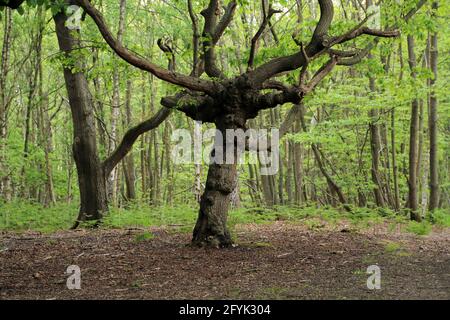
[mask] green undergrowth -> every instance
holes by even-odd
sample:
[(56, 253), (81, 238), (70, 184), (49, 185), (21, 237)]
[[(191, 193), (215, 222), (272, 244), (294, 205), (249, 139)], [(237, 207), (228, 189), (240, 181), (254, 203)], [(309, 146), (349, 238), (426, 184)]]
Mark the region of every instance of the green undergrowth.
[[(286, 206), (277, 206), (272, 208), (256, 207), (244, 207), (230, 212), (228, 221), (231, 232), (240, 224), (265, 224), (280, 221), (303, 224), (314, 231), (326, 227), (347, 225), (351, 229), (363, 229), (383, 224), (387, 224), (389, 232), (399, 228), (404, 231), (420, 235), (429, 234), (434, 226), (442, 228), (450, 228), (450, 213), (443, 210), (438, 210), (426, 217), (423, 222), (419, 223), (408, 220), (407, 213), (396, 213), (387, 209), (352, 208), (351, 213), (339, 208), (325, 207), (318, 208), (311, 206), (302, 207)], [(78, 209), (76, 203), (68, 204), (60, 203), (54, 206), (47, 208), (35, 203), (19, 202), (5, 204), (0, 203), (0, 230), (22, 232), (31, 230), (46, 233), (70, 229), (77, 216)], [(142, 228), (168, 226), (172, 232), (191, 232), (197, 216), (198, 209), (194, 206), (182, 205), (170, 207), (151, 207), (136, 203), (130, 205), (126, 208), (112, 208), (101, 224), (101, 228), (128, 228), (137, 227)]]

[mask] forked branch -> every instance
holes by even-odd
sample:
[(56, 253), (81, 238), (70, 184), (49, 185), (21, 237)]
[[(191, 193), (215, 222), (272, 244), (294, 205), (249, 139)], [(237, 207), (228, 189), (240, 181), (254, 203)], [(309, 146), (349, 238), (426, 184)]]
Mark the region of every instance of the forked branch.
[(260, 38), (264, 32), (269, 23), (270, 20), (274, 14), (282, 12), (283, 11), (273, 9), (271, 6), (268, 13), (263, 12), (264, 17), (262, 22), (258, 30), (254, 36), (251, 41), (251, 46), (250, 53), (248, 61), (248, 70), (252, 70), (254, 63), (254, 59), (256, 54), (258, 42)]
[(75, 0), (77, 4), (83, 8), (86, 12), (94, 21), (103, 37), (108, 44), (123, 60), (140, 69), (151, 73), (160, 79), (168, 82), (177, 85), (193, 90), (214, 94), (216, 86), (214, 82), (172, 72), (157, 65), (137, 55), (126, 48), (113, 36), (106, 24), (102, 14), (94, 7), (91, 4), (89, 0)]

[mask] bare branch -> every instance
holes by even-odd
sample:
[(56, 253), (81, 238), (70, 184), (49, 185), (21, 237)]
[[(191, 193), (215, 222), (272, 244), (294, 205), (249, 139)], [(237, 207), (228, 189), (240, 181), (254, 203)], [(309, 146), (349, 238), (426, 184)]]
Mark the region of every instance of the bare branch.
[(353, 50), (349, 51), (333, 49), (329, 49), (328, 52), (329, 53), (336, 56), (341, 57), (353, 57), (359, 54), (360, 50)]
[(216, 27), (213, 36), (213, 44), (217, 44), (217, 43), (223, 34), (224, 32), (231, 22), (234, 15), (235, 10), (237, 6), (237, 5), (236, 1), (231, 1), (228, 5), (226, 9), (224, 14), (219, 22)]
[(171, 109), (175, 109), (182, 112), (187, 116), (197, 121), (208, 122), (213, 122), (216, 113), (216, 109), (214, 107), (214, 100), (210, 97), (189, 92), (185, 91), (182, 91), (173, 96), (165, 97), (161, 99), (161, 105), (167, 108)]
[(254, 36), (251, 41), (251, 47), (250, 54), (248, 62), (248, 70), (250, 70), (253, 68), (254, 60), (257, 48), (257, 46), (259, 39), (265, 30), (271, 18), (274, 14), (282, 12), (280, 10), (276, 10), (271, 7), (270, 6), (267, 16), (266, 15), (264, 11), (263, 14), (263, 20), (257, 32)]
[(300, 83), (300, 89), (303, 94), (306, 94), (314, 90), (317, 85), (332, 71), (337, 64), (338, 60), (336, 56), (332, 56), (329, 61), (318, 70), (307, 85)]
[(321, 13), (319, 21), (314, 31), (313, 36), (313, 41), (322, 41), (322, 39), (327, 33), (331, 25), (333, 19), (334, 13), (334, 8), (333, 1), (331, 0), (319, 0), (320, 11)]
[[(360, 62), (369, 54), (373, 47), (375, 47), (379, 40), (376, 38), (373, 42), (366, 46), (366, 48), (360, 50), (350, 57), (343, 59), (345, 58), (339, 58), (338, 61), (338, 65), (347, 66), (351, 66), (356, 64)], [(343, 57), (345, 56), (340, 56)]]
[[(143, 134), (151, 130), (156, 128), (169, 117), (173, 110), (168, 108), (162, 107), (154, 116), (147, 120), (128, 130), (122, 139), (122, 141), (109, 157), (103, 162), (103, 167), (105, 175), (108, 176), (117, 165), (128, 153), (132, 148), (136, 140)], [(169, 40), (158, 39), (157, 43), (160, 49), (166, 54), (168, 61), (168, 68), (171, 72), (176, 70), (175, 56)]]
[[(300, 51), (292, 55), (278, 58), (276, 58), (256, 68), (248, 73), (248, 77), (256, 84), (261, 83), (274, 76), (283, 72), (295, 70), (305, 65), (306, 62), (305, 57), (303, 52)], [(330, 27), (334, 12), (333, 7), (333, 0), (318, 0), (321, 11), (321, 16), (318, 24), (315, 30), (311, 41), (304, 50), (309, 58), (312, 59), (317, 55), (324, 52), (325, 48), (322, 43), (329, 28)]]
[(134, 143), (142, 134), (151, 130), (157, 127), (171, 114), (173, 110), (165, 108), (161, 108), (154, 116), (147, 120), (128, 130), (124, 136), (121, 142), (111, 155), (103, 162), (104, 173), (107, 177), (110, 173), (116, 166), (128, 153), (131, 149)]
[(307, 71), (310, 59), (309, 58), (305, 50), (304, 46), (302, 42), (300, 42), (300, 46), (305, 62), (300, 73), (299, 78), (299, 83), (301, 87), (306, 81)]
[(198, 76), (197, 72), (197, 68), (199, 57), (199, 42), (200, 36), (198, 26), (198, 19), (194, 12), (192, 4), (192, 0), (188, 0), (188, 9), (190, 18), (192, 23), (193, 35), (193, 64), (192, 75), (194, 76)]
[(363, 26), (361, 26), (346, 33), (340, 36), (334, 37), (328, 41), (326, 45), (330, 47), (337, 44), (341, 44), (356, 38), (362, 35), (369, 35), (379, 37), (396, 37), (400, 35), (400, 32), (397, 30), (384, 30), (386, 31), (373, 29)]
[(262, 84), (261, 89), (272, 89), (282, 91), (289, 91), (289, 87), (288, 87), (284, 84), (278, 81), (272, 80), (268, 80)]
[(203, 34), (203, 43), (204, 61), (205, 71), (208, 76), (212, 78), (225, 78), (225, 77), (221, 70), (218, 68), (216, 63), (215, 46), (213, 39), (214, 32), (216, 27), (219, 14), (219, 0), (210, 0), (208, 7), (200, 13), (205, 19)]
[[(218, 24), (212, 38), (213, 40), (213, 45), (216, 45), (217, 43), (232, 20), (236, 7), (236, 1), (230, 2), (225, 11), (225, 13)], [(202, 54), (198, 60), (194, 70), (190, 75), (195, 76), (200, 77), (205, 71), (204, 58), (204, 54)]]
[(290, 87), (286, 89), (288, 89), (281, 92), (274, 92), (266, 94), (262, 94), (257, 97), (256, 102), (254, 107), (257, 111), (274, 108), (280, 105), (290, 102), (296, 104), (300, 102), (303, 96), (301, 91), (294, 87)]
[[(367, 56), (370, 52), (378, 43), (380, 39), (376, 37), (372, 42), (368, 44), (365, 48), (358, 51), (353, 57), (346, 59), (339, 59), (338, 65), (350, 66), (354, 65), (358, 63)], [(407, 22), (427, 3), (427, 0), (420, 0), (415, 7), (408, 12), (403, 18), (404, 21)], [(398, 27), (398, 23), (396, 23), (390, 27), (385, 30), (389, 31), (393, 31)]]

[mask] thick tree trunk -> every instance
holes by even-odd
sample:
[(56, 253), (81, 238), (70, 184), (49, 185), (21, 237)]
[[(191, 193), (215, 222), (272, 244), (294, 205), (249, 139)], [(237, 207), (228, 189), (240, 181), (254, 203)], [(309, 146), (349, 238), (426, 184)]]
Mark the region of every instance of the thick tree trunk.
[[(216, 151), (222, 148), (223, 160), (223, 164), (219, 164), (215, 161), (211, 161), (208, 172), (205, 190), (201, 198), (198, 219), (194, 230), (192, 243), (197, 246), (228, 247), (232, 245), (232, 240), (229, 232), (227, 228), (227, 215), (231, 201), (231, 194), (236, 186), (237, 165), (236, 152), (236, 144), (225, 141), (227, 129), (234, 129), (243, 128), (245, 124), (245, 120), (239, 121), (234, 120), (230, 122), (233, 117), (224, 116), (216, 122), (216, 128), (222, 135), (216, 136), (215, 145), (211, 158), (220, 157), (220, 152)], [(230, 148), (233, 148), (234, 159), (233, 164), (229, 164), (225, 163), (225, 156)]]
[[(91, 220), (100, 220), (108, 209), (106, 191), (106, 181), (102, 166), (97, 153), (96, 133), (95, 120), (93, 110), (92, 100), (90, 96), (88, 85), (85, 75), (80, 71), (73, 73), (70, 66), (64, 67), (64, 76), (70, 104), (72, 115), (74, 135), (73, 152), (77, 170), (80, 193), (80, 208), (79, 215), (74, 227), (78, 226), (80, 221)], [(58, 13), (54, 18), (60, 50), (69, 55), (78, 45), (77, 41), (70, 30), (65, 27), (65, 23), (67, 16), (62, 13)], [(83, 70), (80, 64), (76, 70)]]

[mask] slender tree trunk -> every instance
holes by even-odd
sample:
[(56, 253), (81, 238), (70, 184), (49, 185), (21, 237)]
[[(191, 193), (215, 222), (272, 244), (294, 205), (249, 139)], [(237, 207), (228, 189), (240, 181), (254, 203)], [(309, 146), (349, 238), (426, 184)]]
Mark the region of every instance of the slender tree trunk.
[(36, 50), (37, 54), (36, 58), (37, 66), (37, 70), (39, 77), (38, 95), (41, 97), (40, 110), (42, 130), (39, 132), (43, 133), (42, 140), (42, 145), (44, 150), (45, 166), (46, 177), (45, 188), (45, 205), (52, 205), (56, 204), (56, 198), (53, 181), (53, 170), (51, 160), (51, 154), (53, 150), (53, 134), (51, 125), (51, 121), (48, 110), (49, 100), (49, 96), (47, 92), (44, 93), (43, 86), (44, 82), (43, 77), (42, 52), (42, 40), (44, 28), (44, 18), (42, 15), (42, 7), (38, 7), (39, 16), (39, 20)]
[[(99, 137), (99, 144), (100, 150), (108, 151), (107, 135), (107, 131), (105, 126), (104, 119), (106, 119), (102, 94), (101, 85), (101, 79), (98, 73), (96, 73), (93, 79), (94, 97), (95, 100), (94, 105), (96, 109), (95, 112), (97, 115), (97, 129)], [(92, 53), (92, 62), (94, 66), (97, 66), (99, 59), (99, 48), (93, 48)]]
[(287, 196), (287, 201), (289, 205), (293, 205), (293, 194), (292, 187), (293, 165), (293, 153), (292, 142), (288, 140), (286, 140), (285, 145), (286, 154), (287, 158), (286, 165), (286, 175), (285, 184)]
[[(147, 134), (143, 134), (140, 139), (140, 161), (141, 183), (141, 190), (142, 196), (145, 200), (147, 193), (148, 188), (147, 185), (147, 180), (148, 176), (147, 169), (148, 158), (147, 154), (147, 150), (145, 146), (147, 141)], [(142, 97), (141, 104), (142, 108), (141, 113), (141, 121), (144, 121), (146, 114), (147, 95), (146, 94), (147, 90), (147, 86), (145, 85), (146, 81), (146, 74), (142, 73)]]
[[(111, 130), (109, 148), (109, 155), (113, 152), (117, 146), (118, 142), (119, 128), (120, 106), (120, 82), (119, 69), (115, 64), (113, 75), (113, 93), (112, 100), (111, 123)], [(119, 183), (118, 179), (119, 175), (118, 167), (117, 167), (111, 171), (108, 181), (108, 191), (111, 203), (117, 204), (118, 200), (117, 196), (119, 187)], [(126, 9), (126, 0), (120, 0), (119, 17), (119, 25), (117, 35), (117, 41), (122, 43), (124, 30)]]
[(394, 202), (395, 210), (398, 211), (400, 210), (400, 197), (398, 179), (398, 167), (397, 162), (396, 145), (395, 122), (395, 108), (392, 108), (391, 115), (391, 144), (392, 166), (393, 173), (394, 195)]
[(176, 164), (173, 163), (171, 155), (172, 151), (170, 136), (171, 132), (173, 131), (171, 122), (168, 120), (166, 120), (164, 129), (163, 140), (164, 145), (165, 149), (165, 165), (166, 169), (165, 171), (167, 184), (166, 182), (166, 204), (172, 206), (174, 201), (173, 197), (175, 188), (174, 173)]
[[(80, 208), (79, 215), (74, 227), (76, 227), (80, 221), (91, 220), (100, 220), (108, 210), (106, 190), (106, 181), (102, 166), (97, 153), (96, 130), (92, 102), (86, 78), (82, 71), (82, 64), (78, 60), (75, 74), (70, 66), (64, 66), (64, 76), (72, 115), (74, 135), (73, 144), (73, 153), (77, 169), (80, 194)], [(58, 13), (54, 18), (59, 46), (61, 51), (68, 55), (79, 46), (77, 39), (68, 28), (64, 27), (67, 16), (63, 13)]]
[[(136, 181), (135, 172), (134, 157), (131, 151), (125, 158), (123, 162), (124, 166), (124, 173), (126, 188), (126, 200), (129, 201), (136, 199), (136, 194), (135, 185)], [(132, 121), (131, 100), (131, 95), (132, 85), (130, 80), (127, 81), (126, 101), (125, 105), (126, 113), (125, 122), (127, 127), (131, 126)]]
[[(40, 61), (36, 58), (31, 64), (30, 74), (28, 76), (28, 84), (29, 90), (27, 98), (27, 102), (25, 116), (25, 132), (24, 137), (23, 162), (21, 171), (22, 189), (22, 197), (31, 192), (26, 184), (26, 170), (27, 162), (29, 155), (29, 148), (31, 140), (32, 128), (31, 124), (32, 120), (32, 113), (34, 100), (39, 74)], [(35, 39), (35, 48), (36, 56), (40, 56), (40, 46), (41, 42), (39, 39), (41, 30), (39, 30), (37, 35)]]
[[(303, 179), (304, 172), (303, 167), (303, 146), (299, 143), (292, 143), (293, 152), (292, 150), (293, 158), (293, 169), (295, 192), (295, 204), (298, 205), (302, 204), (305, 200), (305, 193)], [(294, 132), (300, 132), (301, 126), (300, 120), (298, 119), (294, 125)]]
[[(408, 200), (408, 205), (411, 212), (411, 220), (420, 221), (421, 217), (418, 211), (417, 184), (418, 185), (417, 173), (418, 153), (419, 112), (419, 102), (416, 97), (412, 99), (411, 108), (410, 135), (409, 164), (409, 176), (408, 183), (409, 187)], [(416, 73), (415, 69), (417, 65), (414, 49), (415, 49), (414, 39), (412, 35), (408, 35), (407, 39), (408, 45), (408, 50), (409, 64), (412, 78), (416, 80)]]
[[(438, 75), (437, 65), (438, 61), (438, 45), (437, 32), (434, 32), (431, 37), (430, 50), (430, 66), (433, 74), (433, 78), (430, 82), (431, 88), (430, 98), (429, 119), (430, 150), (430, 189), (429, 210), (432, 211), (439, 207), (439, 182), (438, 151), (438, 111), (437, 113), (438, 104), (437, 95), (434, 87), (436, 83)], [(436, 19), (436, 12), (438, 8), (438, 2), (436, 1), (432, 3), (433, 15)]]
[[(197, 163), (193, 166), (195, 166), (194, 188), (194, 196), (197, 203), (200, 203), (202, 191), (201, 180), (201, 164)], [(202, 133), (202, 127), (200, 123), (196, 121), (194, 121), (194, 137), (195, 141), (201, 141)]]
[(232, 209), (237, 209), (241, 207), (240, 193), (239, 176), (239, 172), (237, 169), (235, 180), (235, 188), (231, 194), (230, 198), (231, 206)]
[[(379, 114), (377, 110), (373, 109), (368, 113), (371, 119), (371, 123), (369, 125), (371, 141), (371, 148), (372, 164), (371, 171), (372, 181), (375, 186), (373, 192), (374, 192), (375, 202), (378, 207), (384, 207), (385, 203), (384, 201), (379, 171), (380, 157), (381, 146), (379, 125), (377, 123)], [(375, 90), (375, 80), (372, 78), (369, 79), (370, 84), (370, 88), (373, 93)]]
[(10, 8), (6, 8), (4, 19), (4, 30), (1, 56), (0, 75), (0, 194), (6, 201), (10, 201), (12, 196), (11, 193), (11, 186), (10, 175), (8, 172), (8, 168), (6, 164), (6, 150), (8, 123), (7, 115), (9, 103), (9, 98), (6, 93), (7, 89), (7, 79), (9, 68), (10, 50), (12, 39), (12, 12)]
[[(349, 207), (346, 199), (341, 189), (334, 180), (331, 176), (326, 169), (322, 159), (322, 156), (318, 146), (314, 143), (312, 143), (311, 146), (316, 161), (320, 171), (325, 178), (332, 194), (336, 194), (339, 201), (347, 211), (350, 211), (350, 207)], [(308, 132), (307, 131), (306, 123), (304, 117), (304, 108), (305, 107), (301, 106), (300, 117), (301, 125), (304, 132)]]

